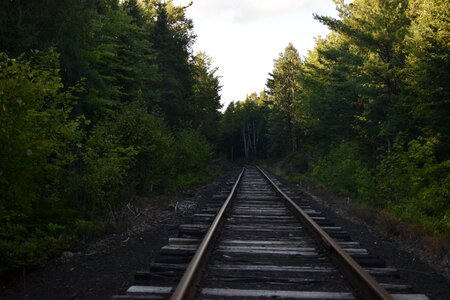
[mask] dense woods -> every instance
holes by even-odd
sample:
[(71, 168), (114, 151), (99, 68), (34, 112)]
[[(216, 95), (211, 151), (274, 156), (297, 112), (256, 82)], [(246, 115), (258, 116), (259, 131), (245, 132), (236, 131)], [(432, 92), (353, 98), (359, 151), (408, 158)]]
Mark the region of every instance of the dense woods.
[(195, 40), (192, 21), (185, 16), (186, 8), (173, 5), (171, 1), (103, 0), (90, 1), (68, 0), (43, 1), (1, 1), (0, 6), (0, 264), (0, 272), (38, 265), (61, 251), (78, 239), (95, 235), (103, 230), (103, 220), (135, 197), (179, 190), (214, 172), (213, 168), (205, 169), (205, 165), (211, 157), (217, 137), (220, 113), (219, 80), (210, 58), (204, 53), (193, 53), (192, 46)]
[(275, 60), (273, 71), (269, 74), (265, 92), (250, 95), (244, 101), (229, 104), (221, 121), (223, 150), (231, 158), (244, 157), (253, 159), (284, 158), (295, 177), (310, 180), (325, 186), (333, 193), (352, 198), (371, 206), (386, 210), (400, 218), (434, 233), (448, 235), (450, 231), (450, 74), (450, 3), (443, 0), (356, 0), (351, 2), (336, 1), (339, 19), (316, 15), (316, 19), (330, 28), (332, 32), (325, 38), (319, 38), (314, 49), (302, 59), (291, 43)]

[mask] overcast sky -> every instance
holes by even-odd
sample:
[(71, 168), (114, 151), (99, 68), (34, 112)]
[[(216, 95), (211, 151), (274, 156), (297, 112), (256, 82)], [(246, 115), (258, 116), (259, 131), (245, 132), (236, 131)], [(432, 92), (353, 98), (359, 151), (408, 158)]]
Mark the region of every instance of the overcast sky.
[[(194, 47), (195, 51), (205, 51), (213, 60), (214, 66), (219, 68), (218, 73), (221, 77), (222, 93), (222, 102), (225, 107), (232, 101), (244, 100), (247, 94), (263, 90), (269, 73), (273, 68), (273, 62), (291, 41), (299, 51), (301, 56), (306, 56), (307, 51), (314, 48), (314, 38), (320, 35), (325, 37), (328, 32), (327, 28), (312, 18), (313, 13), (332, 16), (336, 16), (335, 7), (332, 0), (193, 0), (193, 4), (187, 11), (187, 16), (193, 20), (197, 41)], [(187, 5), (191, 0), (173, 0), (176, 4)]]

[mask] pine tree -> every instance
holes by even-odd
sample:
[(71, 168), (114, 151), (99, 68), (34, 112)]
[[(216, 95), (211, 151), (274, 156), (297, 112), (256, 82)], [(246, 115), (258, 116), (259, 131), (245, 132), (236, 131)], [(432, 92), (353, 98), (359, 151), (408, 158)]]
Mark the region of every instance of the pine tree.
[(450, 91), (448, 87), (450, 80), (450, 5), (446, 0), (416, 0), (411, 8), (410, 13), (413, 18), (411, 29), (407, 41), (408, 53), (406, 70), (408, 93), (408, 101), (412, 107), (412, 113), (422, 134), (429, 136), (437, 137), (440, 141), (440, 148), (439, 155), (441, 159), (449, 159), (450, 131)]
[(357, 100), (360, 89), (359, 82), (354, 80), (352, 74), (356, 73), (357, 67), (360, 62), (360, 57), (352, 51), (352, 47), (347, 41), (337, 34), (331, 34), (325, 39), (318, 39), (315, 49), (310, 52), (304, 64), (303, 72), (299, 78), (303, 90), (297, 113), (300, 115), (301, 125), (307, 133), (308, 142), (316, 144), (318, 149), (322, 149), (324, 153), (344, 139), (353, 139), (359, 131), (360, 119), (354, 117), (362, 114), (362, 107)]
[(216, 73), (218, 69), (212, 67), (212, 63), (211, 58), (207, 56), (205, 52), (198, 52), (193, 58), (191, 62), (192, 73), (194, 81), (193, 87), (194, 95), (194, 125), (200, 129), (200, 130), (209, 141), (213, 142), (217, 142), (217, 133), (220, 114), (219, 109), (221, 108), (219, 92), (221, 88), (218, 75)]
[[(157, 3), (156, 17), (156, 21), (154, 22), (150, 38), (156, 53), (156, 61), (160, 78), (157, 88), (159, 93), (158, 105), (161, 109), (167, 120), (171, 126), (178, 126), (192, 121), (194, 116), (193, 89), (193, 80), (189, 64), (189, 48), (188, 41), (181, 38), (181, 34), (175, 30), (169, 19), (166, 5), (161, 3)], [(182, 19), (177, 21), (181, 23), (186, 19)]]
[(354, 53), (358, 54), (362, 59), (356, 74), (361, 83), (364, 92), (361, 96), (361, 104), (365, 107), (361, 119), (371, 120), (365, 124), (365, 134), (368, 138), (368, 142), (383, 152), (391, 152), (393, 139), (399, 132), (409, 130), (410, 126), (407, 115), (408, 109), (401, 96), (403, 84), (402, 71), (405, 65), (404, 41), (410, 25), (410, 20), (407, 14), (409, 0), (357, 0), (347, 4), (342, 1), (338, 1), (337, 9), (340, 13), (341, 20), (320, 16), (315, 17), (333, 30), (341, 34), (354, 48)]
[(298, 80), (301, 70), (301, 65), (302, 63), (298, 52), (290, 42), (284, 52), (279, 55), (278, 59), (275, 60), (273, 72), (267, 82), (267, 86), (270, 97), (269, 98), (273, 106), (273, 110), (277, 111), (277, 115), (284, 119), (287, 130), (289, 142), (289, 149), (285, 150), (293, 152), (297, 150), (298, 146), (298, 121), (296, 112), (298, 106), (297, 102), (300, 92), (300, 88)]

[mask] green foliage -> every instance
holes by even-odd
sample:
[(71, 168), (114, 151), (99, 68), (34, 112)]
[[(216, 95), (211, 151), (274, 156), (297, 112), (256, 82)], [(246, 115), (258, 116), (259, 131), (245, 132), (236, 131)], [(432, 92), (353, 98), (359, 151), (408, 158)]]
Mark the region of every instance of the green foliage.
[(176, 132), (175, 137), (176, 142), (175, 149), (175, 162), (178, 167), (177, 170), (181, 172), (194, 171), (202, 168), (205, 161), (209, 159), (212, 154), (211, 146), (199, 132), (192, 129), (187, 128)]
[(0, 227), (0, 273), (21, 267), (34, 267), (42, 265), (49, 259), (60, 253), (64, 249), (68, 246), (71, 241), (71, 237), (61, 234), (58, 229), (55, 225), (51, 223), (45, 226), (31, 230), (22, 225), (4, 225)]
[(343, 142), (335, 148), (326, 156), (319, 161), (313, 168), (311, 175), (314, 180), (326, 186), (333, 192), (339, 195), (348, 196), (365, 201), (370, 201), (374, 188), (373, 179), (368, 168), (363, 161), (357, 143), (353, 142)]
[(297, 152), (292, 155), (288, 156), (285, 162), (288, 165), (294, 170), (301, 173), (307, 173), (309, 170), (310, 157), (309, 159), (307, 152)]
[(301, 70), (299, 78), (302, 90), (298, 105), (297, 115), (304, 130), (304, 141), (311, 157), (316, 161), (311, 177), (338, 194), (348, 196), (392, 212), (403, 220), (418, 224), (431, 231), (448, 234), (449, 222), (449, 187), (448, 183), (449, 165), (448, 105), (449, 57), (448, 39), (449, 23), (447, 2), (422, 0), (412, 1), (359, 0), (346, 4), (342, 1), (336, 1), (340, 19), (319, 16), (315, 17), (334, 32), (325, 39), (319, 39), (315, 49), (310, 52)]
[(214, 143), (217, 142), (218, 136), (218, 129), (220, 114), (218, 110), (222, 107), (220, 103), (220, 97), (219, 93), (221, 89), (218, 76), (216, 73), (218, 69), (212, 67), (212, 59), (202, 52), (198, 52), (193, 58), (191, 64), (192, 72), (194, 81), (193, 90), (196, 104), (194, 110), (195, 118), (195, 127), (197, 127), (209, 141)]
[[(274, 61), (274, 70), (267, 81), (267, 85), (269, 96), (268, 100), (271, 106), (273, 112), (269, 119), (269, 127), (279, 128), (280, 124), (287, 128), (288, 142), (288, 148), (283, 149), (285, 153), (296, 151), (298, 147), (298, 136), (300, 115), (298, 114), (298, 110), (300, 91), (300, 85), (298, 79), (302, 71), (302, 62), (296, 48), (290, 42), (284, 52), (279, 54), (279, 58)], [(271, 139), (277, 139), (279, 133), (269, 129), (269, 135)], [(272, 144), (280, 144), (272, 141)]]
[(297, 114), (301, 114), (300, 126), (304, 128), (306, 144), (314, 143), (317, 150), (322, 149), (321, 155), (326, 154), (332, 145), (337, 144), (342, 140), (348, 140), (355, 136), (361, 126), (360, 118), (354, 116), (362, 114), (362, 106), (355, 101), (362, 90), (358, 83), (353, 79), (353, 75), (356, 70), (355, 64), (359, 64), (360, 58), (350, 51), (351, 45), (335, 34), (330, 34), (327, 39), (319, 39), (314, 50), (310, 52), (304, 66), (302, 75), (299, 79), (303, 89), (302, 100), (299, 105)]
[(1, 193), (0, 206), (0, 232), (1, 237), (0, 250), (2, 261), (1, 265), (7, 267), (33, 265), (41, 263), (67, 244), (67, 237), (61, 236), (62, 225), (54, 223), (47, 218), (50, 209), (54, 213), (63, 212), (64, 190), (61, 185), (70, 177), (70, 168), (76, 159), (75, 150), (80, 137), (79, 126), (79, 119), (71, 120), (69, 116), (74, 98), (69, 92), (63, 92), (60, 78), (58, 74), (58, 55), (53, 51), (35, 54), (36, 65), (32, 66), (30, 62), (10, 58), (4, 53), (0, 53), (0, 121), (1, 125), (0, 134), (0, 188)]
[(120, 199), (120, 194), (124, 186), (127, 182), (128, 171), (133, 167), (137, 153), (133, 146), (125, 147), (121, 144), (118, 136), (110, 133), (114, 130), (113, 124), (102, 124), (100, 123), (92, 129), (91, 135), (86, 144), (82, 156), (83, 170), (80, 182), (81, 186), (76, 189), (83, 191), (83, 197), (80, 204), (84, 209), (98, 205), (108, 205), (117, 206), (112, 202)]
[(279, 111), (275, 110), (271, 110), (267, 118), (267, 130), (269, 139), (268, 140), (268, 152), (271, 157), (281, 157), (287, 154), (290, 148), (291, 142), (290, 136), (291, 136), (288, 124), (289, 122), (283, 114)]
[(74, 235), (83, 240), (88, 241), (96, 237), (101, 236), (101, 234), (105, 232), (104, 223), (100, 221), (93, 221), (80, 219), (76, 219), (73, 225), (72, 232), (73, 230)]
[(159, 2), (155, 4), (156, 8), (156, 18), (150, 36), (150, 40), (153, 44), (156, 54), (156, 63), (159, 73), (159, 79), (156, 85), (159, 93), (159, 98), (157, 104), (164, 115), (170, 126), (182, 126), (184, 123), (193, 121), (194, 115), (194, 99), (193, 86), (194, 82), (189, 63), (190, 40), (189, 38), (191, 27), (190, 21), (185, 18), (184, 11), (180, 11), (176, 20), (173, 20), (173, 15), (170, 15), (168, 11), (173, 6)]
[(411, 103), (411, 111), (418, 128), (426, 135), (439, 137), (447, 146), (439, 150), (440, 159), (449, 159), (450, 121), (448, 114), (450, 110), (450, 90), (447, 85), (450, 80), (450, 39), (449, 35), (450, 29), (450, 4), (444, 0), (417, 0), (411, 5), (410, 14), (413, 20), (410, 31), (406, 40), (408, 48), (407, 63), (405, 70), (408, 99)]
[(268, 150), (267, 147), (267, 126), (269, 110), (267, 106), (267, 95), (262, 91), (259, 96), (255, 93), (248, 95), (244, 102), (230, 103), (224, 114), (220, 124), (221, 140), (222, 149), (226, 150), (228, 155), (231, 160), (241, 157), (250, 158), (266, 158)]
[(175, 133), (175, 138), (176, 142), (174, 146), (175, 157), (174, 158), (177, 173), (176, 180), (176, 187), (179, 189), (195, 184), (198, 180), (197, 175), (206, 166), (206, 162), (211, 158), (212, 152), (212, 147), (202, 135), (197, 131), (192, 129), (186, 128)]
[(436, 162), (435, 153), (437, 147), (438, 139), (434, 138), (425, 139), (420, 137), (407, 143), (406, 148), (401, 139), (397, 140), (392, 154), (384, 159), (380, 164), (378, 168), (378, 190), (381, 195), (390, 195), (386, 200), (388, 207), (405, 219), (420, 223), (430, 230), (435, 230), (439, 232), (448, 233), (450, 228), (450, 196), (450, 181), (448, 177), (450, 169), (450, 161), (448, 160), (440, 163)]
[(124, 147), (133, 147), (137, 152), (136, 159), (136, 163), (130, 174), (136, 186), (138, 194), (144, 195), (155, 190), (160, 192), (170, 187), (175, 170), (173, 145), (175, 141), (164, 120), (161, 116), (150, 114), (145, 111), (145, 104), (139, 102), (135, 102), (125, 107), (123, 111), (116, 120), (114, 126), (114, 131), (121, 140)]
[(402, 96), (404, 85), (403, 71), (405, 66), (405, 52), (404, 43), (411, 21), (408, 17), (408, 1), (404, 0), (359, 0), (345, 5), (343, 1), (339, 1), (337, 7), (342, 19), (316, 16), (316, 18), (338, 34), (341, 43), (346, 43), (350, 46), (338, 55), (339, 59), (355, 56), (360, 59), (346, 60), (352, 70), (345, 81), (351, 83), (358, 88), (357, 93), (350, 99), (360, 107), (360, 111), (355, 111), (354, 115), (358, 119), (357, 127), (360, 137), (360, 143), (377, 151), (370, 151), (371, 158), (375, 159), (379, 155), (390, 150), (393, 140), (397, 134), (410, 130), (412, 124), (408, 120), (408, 103)]
[[(68, 171), (64, 169), (74, 161), (74, 149), (79, 136), (77, 120), (69, 120), (69, 115), (73, 98), (69, 93), (61, 91), (62, 85), (57, 74), (58, 70), (51, 67), (57, 60), (57, 56), (53, 51), (39, 57), (43, 64), (33, 69), (28, 62), (8, 58), (3, 52), (0, 58), (1, 72), (0, 76), (1, 100), (0, 120), (2, 127), (0, 131), (1, 154), (0, 171), (0, 185), (3, 199), (2, 206), (9, 208), (16, 207), (17, 211), (27, 215), (33, 208), (33, 203), (41, 198), (58, 198), (58, 191), (45, 186), (49, 181), (60, 181)], [(15, 198), (14, 203), (8, 201)]]
[(0, 273), (17, 268), (40, 265), (76, 240), (93, 238), (104, 232), (106, 216), (137, 196), (176, 191), (215, 173), (218, 169), (204, 170), (211, 156), (219, 121), (220, 98), (218, 77), (209, 57), (202, 53), (193, 57), (191, 47), (195, 39), (192, 21), (185, 16), (186, 7), (175, 6), (172, 1), (134, 1), (100, 0), (96, 1), (50, 0), (44, 4), (34, 1), (4, 1), (0, 3), (0, 264)]

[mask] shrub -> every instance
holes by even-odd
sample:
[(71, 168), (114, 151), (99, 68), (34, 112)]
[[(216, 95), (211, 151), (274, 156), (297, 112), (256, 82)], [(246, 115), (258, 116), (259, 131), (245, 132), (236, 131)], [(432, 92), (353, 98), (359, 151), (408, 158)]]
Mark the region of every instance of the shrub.
[(176, 183), (177, 189), (192, 185), (199, 181), (200, 177), (202, 176), (200, 171), (206, 166), (206, 162), (211, 158), (212, 152), (212, 147), (204, 137), (197, 131), (193, 129), (188, 128), (177, 131), (175, 135), (175, 140), (176, 142), (174, 146), (175, 154), (175, 163), (177, 172)]
[(159, 115), (148, 113), (145, 103), (136, 101), (127, 105), (116, 119), (114, 125), (114, 132), (120, 139), (123, 147), (133, 147), (136, 151), (136, 162), (129, 175), (134, 184), (136, 184), (137, 194), (144, 196), (155, 191), (160, 192), (166, 190), (170, 184), (175, 174), (175, 165), (173, 160), (174, 154), (174, 138), (163, 118)]
[(114, 123), (108, 123), (104, 124), (102, 123), (95, 126), (83, 150), (82, 159), (83, 168), (79, 187), (77, 187), (77, 192), (82, 194), (80, 206), (85, 210), (99, 207), (116, 206), (120, 196), (122, 189), (127, 182), (128, 172), (134, 165), (137, 151), (133, 146), (126, 147), (121, 143), (120, 139), (114, 132)]
[(389, 209), (405, 220), (420, 224), (431, 231), (443, 233), (450, 233), (450, 179), (448, 175), (450, 171), (450, 160), (438, 162), (435, 157), (435, 148), (439, 144), (439, 140), (433, 137), (427, 138), (420, 137), (411, 141), (405, 146), (401, 140), (397, 140), (394, 148), (394, 152), (383, 160), (378, 168), (378, 188), (380, 195), (389, 195), (389, 198), (385, 199), (388, 204)]
[(80, 118), (69, 118), (75, 98), (68, 91), (64, 91), (59, 72), (59, 57), (53, 50), (33, 54), (35, 63), (19, 59), (12, 59), (0, 52), (0, 202), (0, 265), (3, 270), (23, 266), (40, 264), (66, 246), (70, 237), (63, 234), (65, 230), (63, 217), (55, 220), (54, 216), (59, 214), (67, 204), (64, 198), (65, 191), (64, 184), (70, 176), (70, 170), (76, 158), (76, 147), (81, 135), (79, 129)]
[(374, 188), (373, 179), (369, 170), (363, 161), (359, 152), (358, 146), (356, 142), (342, 142), (339, 146), (335, 148), (325, 157), (318, 161), (311, 173), (312, 179), (324, 185), (331, 191), (339, 195), (355, 198), (365, 201), (371, 201)]

